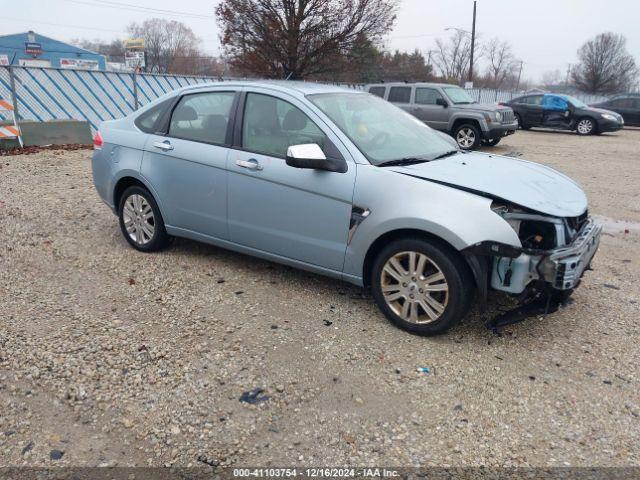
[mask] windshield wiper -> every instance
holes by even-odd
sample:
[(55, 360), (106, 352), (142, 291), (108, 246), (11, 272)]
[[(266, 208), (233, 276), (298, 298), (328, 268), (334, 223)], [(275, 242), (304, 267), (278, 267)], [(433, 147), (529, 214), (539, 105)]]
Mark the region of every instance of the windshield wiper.
[(451, 156), (455, 154), (460, 153), (458, 150), (452, 150), (441, 154), (431, 159), (432, 160), (436, 160), (441, 159), (446, 157)]
[(388, 166), (401, 166), (422, 163), (430, 161), (431, 160), (423, 158), (415, 157), (405, 157), (405, 158), (393, 160), (386, 161), (378, 164), (379, 167)]

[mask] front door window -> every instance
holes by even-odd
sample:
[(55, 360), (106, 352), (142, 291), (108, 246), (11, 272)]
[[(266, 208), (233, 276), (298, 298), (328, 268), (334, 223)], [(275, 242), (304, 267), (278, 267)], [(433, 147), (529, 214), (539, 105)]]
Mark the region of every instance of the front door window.
[(300, 109), (285, 101), (271, 96), (253, 93), (247, 95), (243, 124), (242, 137), (243, 149), (279, 158), (285, 158), (288, 147), (294, 145), (315, 143), (325, 150), (327, 145), (327, 136)]

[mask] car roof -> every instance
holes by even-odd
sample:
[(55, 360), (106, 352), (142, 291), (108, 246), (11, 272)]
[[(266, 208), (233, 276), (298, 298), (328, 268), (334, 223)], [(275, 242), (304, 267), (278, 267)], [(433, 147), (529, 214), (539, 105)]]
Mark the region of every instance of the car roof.
[(285, 92), (299, 96), (304, 96), (312, 94), (333, 93), (366, 93), (361, 90), (344, 86), (302, 81), (270, 80), (252, 81), (239, 81), (227, 80), (229, 81), (211, 82), (203, 83), (182, 88), (176, 91), (182, 92), (192, 90), (197, 90), (220, 86), (229, 87), (257, 87), (268, 88), (283, 92)]
[(404, 86), (410, 87), (412, 86), (437, 87), (458, 87), (458, 85), (445, 83), (419, 82), (413, 82), (409, 83), (403, 82), (390, 82), (386, 83), (382, 83), (370, 84), (366, 85), (366, 88), (373, 87), (382, 87), (391, 86), (389, 87)]

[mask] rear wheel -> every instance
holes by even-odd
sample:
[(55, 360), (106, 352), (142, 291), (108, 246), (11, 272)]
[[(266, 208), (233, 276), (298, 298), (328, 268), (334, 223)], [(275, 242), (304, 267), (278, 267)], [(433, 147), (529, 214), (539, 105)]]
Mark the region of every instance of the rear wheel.
[(456, 128), (454, 132), (454, 138), (461, 149), (466, 150), (470, 150), (478, 147), (480, 143), (481, 139), (480, 131), (475, 125), (471, 124), (462, 124)]
[(378, 306), (388, 319), (397, 326), (410, 332), (423, 335), (435, 335), (445, 332), (460, 321), (467, 312), (473, 299), (473, 285), (470, 273), (465, 263), (456, 253), (440, 243), (428, 241), (420, 238), (409, 238), (390, 243), (378, 255), (372, 268), (372, 293)]
[(156, 202), (148, 190), (139, 186), (131, 186), (125, 190), (121, 197), (119, 208), (119, 221), (122, 233), (129, 244), (138, 250), (145, 252), (157, 251), (167, 246), (170, 238), (166, 231), (162, 217)]
[(576, 130), (579, 135), (585, 136), (589, 135), (594, 134), (596, 130), (596, 126), (594, 120), (590, 118), (586, 117), (578, 120), (576, 126)]

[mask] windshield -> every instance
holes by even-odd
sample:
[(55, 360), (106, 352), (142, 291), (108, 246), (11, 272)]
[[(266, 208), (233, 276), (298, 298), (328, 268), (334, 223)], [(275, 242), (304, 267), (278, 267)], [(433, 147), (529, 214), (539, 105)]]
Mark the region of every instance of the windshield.
[(360, 93), (311, 94), (307, 98), (326, 114), (357, 147), (373, 165), (377, 165), (394, 160), (413, 158), (432, 160), (452, 150), (452, 145), (433, 130), (414, 117), (388, 102), (373, 95)]
[(449, 87), (443, 87), (443, 89), (446, 93), (450, 100), (455, 104), (465, 104), (476, 103), (474, 99), (469, 95), (467, 91), (457, 86), (453, 86)]
[(586, 104), (580, 100), (574, 97), (570, 96), (565, 96), (563, 97), (575, 107), (578, 108), (587, 108)]

